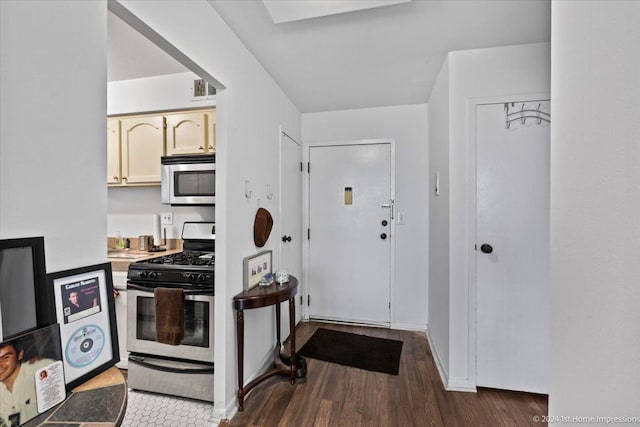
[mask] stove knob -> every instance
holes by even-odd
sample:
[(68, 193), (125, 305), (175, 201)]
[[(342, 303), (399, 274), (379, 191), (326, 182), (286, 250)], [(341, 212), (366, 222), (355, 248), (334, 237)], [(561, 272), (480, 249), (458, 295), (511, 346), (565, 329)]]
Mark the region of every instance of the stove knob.
[(140, 274), (140, 278), (144, 279), (147, 278), (148, 274), (148, 272), (144, 271), (143, 270)]
[(205, 281), (206, 277), (204, 274), (199, 274), (197, 278), (198, 281), (203, 282)]
[(156, 272), (151, 272), (149, 275), (150, 278), (152, 279), (156, 279), (158, 275), (158, 273)]
[(196, 277), (195, 274), (191, 273), (188, 273), (187, 276), (186, 276), (189, 281), (194, 281)]

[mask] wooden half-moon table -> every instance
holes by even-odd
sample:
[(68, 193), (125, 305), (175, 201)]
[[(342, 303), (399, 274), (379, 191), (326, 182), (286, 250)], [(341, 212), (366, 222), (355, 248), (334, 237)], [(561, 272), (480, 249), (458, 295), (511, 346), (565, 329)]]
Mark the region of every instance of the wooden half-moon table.
[[(273, 283), (267, 287), (257, 286), (233, 296), (233, 307), (236, 311), (237, 341), (238, 389), (237, 395), (239, 412), (244, 409), (244, 396), (254, 387), (266, 379), (278, 374), (290, 376), (291, 384), (295, 384), (296, 361), (295, 352), (295, 304), (294, 297), (297, 292), (298, 280), (294, 277), (289, 275), (289, 281), (283, 284)], [(251, 381), (247, 385), (243, 385), (244, 333), (244, 310), (265, 307), (275, 305), (277, 341), (273, 352), (274, 362), (274, 368)], [(289, 299), (290, 354), (290, 365), (283, 364), (280, 354), (281, 341), (280, 320), (281, 313), (280, 304)]]

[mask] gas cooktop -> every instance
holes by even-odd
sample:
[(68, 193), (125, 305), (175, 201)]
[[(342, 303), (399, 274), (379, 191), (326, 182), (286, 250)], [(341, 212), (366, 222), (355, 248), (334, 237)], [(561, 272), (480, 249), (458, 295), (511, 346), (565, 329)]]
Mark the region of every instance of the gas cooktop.
[(182, 252), (150, 259), (146, 262), (153, 264), (169, 264), (177, 266), (209, 266), (214, 267), (215, 263), (215, 256), (213, 252), (198, 251), (192, 250), (186, 250)]
[(138, 282), (164, 284), (213, 284), (215, 264), (215, 256), (214, 252), (215, 240), (214, 222), (186, 222), (183, 227), (182, 235), (184, 251), (168, 255), (164, 255), (130, 264), (127, 276), (130, 282)]

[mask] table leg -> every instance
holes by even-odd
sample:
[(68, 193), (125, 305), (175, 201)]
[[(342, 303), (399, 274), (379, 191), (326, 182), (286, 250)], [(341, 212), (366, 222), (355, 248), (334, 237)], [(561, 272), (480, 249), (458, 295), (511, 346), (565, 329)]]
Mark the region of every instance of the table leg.
[(244, 332), (244, 321), (243, 310), (236, 310), (237, 334), (237, 358), (238, 380), (238, 391), (237, 395), (238, 399), (238, 410), (243, 412), (244, 406), (243, 370)]
[(291, 384), (295, 384), (296, 361), (295, 350), (295, 302), (294, 298), (289, 298), (289, 316), (290, 338), (291, 370)]
[(280, 303), (276, 303), (275, 305), (276, 319), (276, 325), (277, 341), (277, 345), (280, 346), (281, 342), (281, 327), (280, 323), (281, 315), (281, 310)]

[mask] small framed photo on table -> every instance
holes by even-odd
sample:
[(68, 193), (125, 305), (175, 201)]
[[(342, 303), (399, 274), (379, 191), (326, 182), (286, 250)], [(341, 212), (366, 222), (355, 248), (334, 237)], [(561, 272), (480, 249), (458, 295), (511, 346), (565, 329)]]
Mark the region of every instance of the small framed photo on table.
[(59, 324), (63, 356), (65, 379), (68, 391), (109, 368), (119, 361), (119, 355), (115, 315), (111, 263), (105, 263), (96, 265), (68, 270), (50, 274), (47, 276), (50, 287), (53, 291), (56, 317)]
[(258, 284), (262, 278), (271, 274), (272, 272), (272, 250), (266, 250), (252, 256), (247, 257), (243, 259), (243, 289), (247, 290)]

